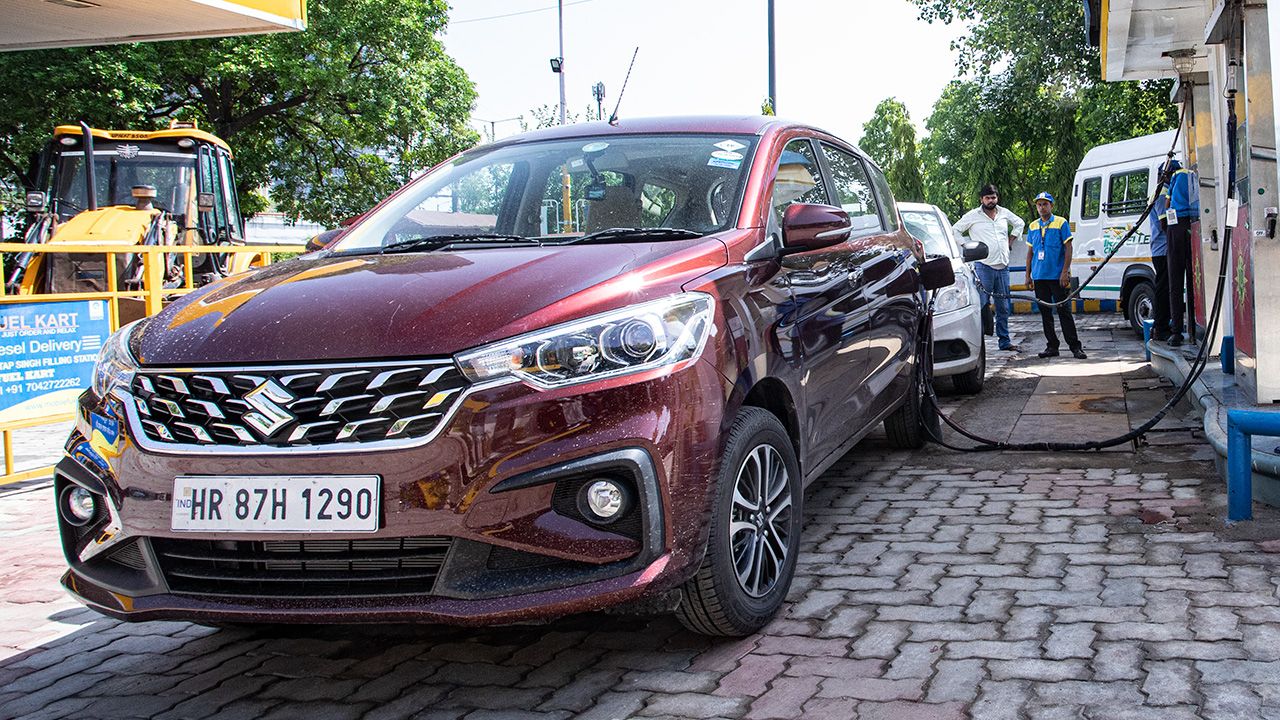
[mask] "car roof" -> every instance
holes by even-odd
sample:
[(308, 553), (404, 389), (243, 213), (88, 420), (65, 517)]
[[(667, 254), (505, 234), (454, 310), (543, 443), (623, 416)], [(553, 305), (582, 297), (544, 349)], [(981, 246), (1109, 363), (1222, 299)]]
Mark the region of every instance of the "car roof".
[(602, 121), (561, 125), (527, 132), (505, 138), (492, 145), (496, 146), (536, 141), (614, 135), (641, 134), (701, 134), (762, 135), (772, 128), (797, 127), (827, 134), (832, 134), (812, 126), (768, 116), (730, 116), (702, 115), (628, 118), (621, 119), (614, 125)]

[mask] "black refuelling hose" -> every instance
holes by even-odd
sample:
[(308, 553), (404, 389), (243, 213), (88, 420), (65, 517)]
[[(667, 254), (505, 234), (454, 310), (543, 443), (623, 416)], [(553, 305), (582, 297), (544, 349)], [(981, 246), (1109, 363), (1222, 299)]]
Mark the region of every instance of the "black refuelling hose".
[[(1171, 147), (1167, 154), (1167, 159), (1151, 200), (1138, 219), (1114, 247), (1093, 270), (1091, 274), (1062, 300), (1054, 302), (1042, 300), (1034, 296), (1010, 293), (998, 293), (988, 289), (983, 285), (978, 274), (974, 272), (974, 280), (978, 288), (993, 298), (1027, 301), (1049, 308), (1065, 305), (1078, 297), (1083, 290), (1089, 285), (1120, 250), (1145, 224), (1160, 194), (1169, 180), (1168, 161), (1173, 159), (1186, 116), (1188, 105), (1184, 105)], [(1031, 269), (1027, 267), (1025, 273), (1029, 277)]]
[[(1166, 404), (1147, 422), (1123, 435), (1102, 440), (1073, 443), (1053, 442), (1013, 443), (986, 438), (964, 429), (942, 411), (932, 384), (932, 322), (936, 292), (931, 295), (921, 331), (927, 353), (926, 361), (917, 362), (917, 380), (923, 389), (926, 411), (939, 418), (956, 432), (978, 444), (970, 447), (957, 446), (946, 442), (935, 422), (923, 422), (924, 428), (932, 441), (946, 448), (961, 452), (1026, 451), (1074, 452), (1099, 450), (1134, 442), (1152, 429), (1183, 399), (1206, 368), (1210, 354), (1209, 345), (1217, 330), (1221, 314), (1235, 218), (1228, 218), (1212, 312), (1207, 320), (1208, 324), (1200, 349), (1185, 380)], [(1068, 300), (1087, 285), (1141, 225), (1154, 207), (1154, 197), (1138, 222), (1078, 289), (1068, 296)], [(1235, 105), (1233, 93), (1228, 99), (1227, 143), (1229, 157), (1234, 158), (1237, 142)], [(1236, 170), (1233, 163), (1228, 172), (1228, 201), (1235, 197)], [(1168, 172), (1162, 174), (1156, 195), (1162, 190)], [(1173, 158), (1174, 151), (1172, 147), (1168, 157)], [(1178, 134), (1183, 126), (1180, 119)], [(1174, 148), (1179, 137), (1175, 134)], [(1187, 112), (1184, 104), (1183, 120)]]

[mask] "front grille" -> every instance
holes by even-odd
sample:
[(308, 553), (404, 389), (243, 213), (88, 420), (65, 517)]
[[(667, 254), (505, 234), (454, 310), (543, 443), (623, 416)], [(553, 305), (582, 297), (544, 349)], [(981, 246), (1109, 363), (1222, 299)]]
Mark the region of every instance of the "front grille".
[(137, 540), (127, 542), (116, 549), (106, 556), (108, 560), (124, 566), (134, 570), (144, 570), (147, 565)]
[(452, 542), (443, 536), (346, 540), (214, 541), (153, 538), (152, 543), (171, 593), (207, 596), (299, 598), (417, 596), (431, 593)]
[(467, 381), (450, 360), (334, 366), (289, 366), (228, 370), (143, 370), (131, 384), (137, 418), (147, 439), (158, 444), (180, 444), (287, 447), (394, 441), (424, 437), (434, 431), (463, 394)]

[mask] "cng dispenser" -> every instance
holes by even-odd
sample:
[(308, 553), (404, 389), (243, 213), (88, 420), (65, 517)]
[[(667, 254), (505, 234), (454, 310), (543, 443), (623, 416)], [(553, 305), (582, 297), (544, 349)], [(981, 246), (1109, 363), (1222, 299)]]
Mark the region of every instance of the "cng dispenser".
[[(1228, 0), (1218, 3), (1209, 23), (1206, 43), (1220, 46), (1217, 52), (1220, 90), (1209, 101), (1223, 105), (1232, 101), (1236, 118), (1236, 151), (1232, 157), (1225, 142), (1219, 166), (1226, 170), (1217, 191), (1222, 226), (1232, 226), (1230, 302), (1234, 351), (1234, 370), (1245, 397), (1257, 404), (1280, 403), (1280, 281), (1280, 241), (1270, 229), (1280, 197), (1277, 193), (1276, 132), (1271, 64), (1273, 34), (1270, 29), (1280, 11), (1278, 0)], [(1233, 163), (1236, 177), (1234, 199), (1227, 203), (1225, 182)]]

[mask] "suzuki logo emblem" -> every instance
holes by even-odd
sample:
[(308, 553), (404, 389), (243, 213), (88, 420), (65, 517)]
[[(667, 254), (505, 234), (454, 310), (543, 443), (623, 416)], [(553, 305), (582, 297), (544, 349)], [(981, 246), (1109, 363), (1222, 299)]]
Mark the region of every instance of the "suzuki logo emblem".
[(292, 394), (273, 380), (267, 380), (245, 395), (243, 400), (255, 410), (242, 415), (243, 421), (259, 433), (264, 439), (268, 438), (297, 419), (290, 413), (282, 406), (296, 399)]

